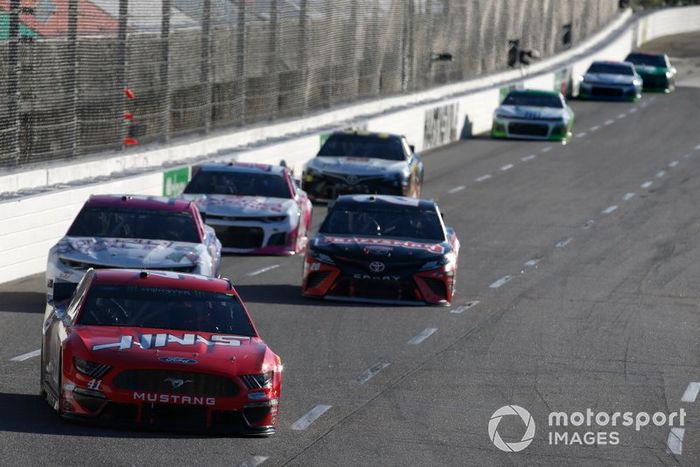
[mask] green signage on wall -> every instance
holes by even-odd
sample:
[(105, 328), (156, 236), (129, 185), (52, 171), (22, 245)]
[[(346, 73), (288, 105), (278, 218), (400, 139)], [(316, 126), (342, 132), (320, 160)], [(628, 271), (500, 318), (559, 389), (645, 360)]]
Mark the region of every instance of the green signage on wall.
[(189, 167), (181, 167), (163, 172), (163, 195), (167, 197), (175, 197), (180, 195), (189, 181), (191, 172)]

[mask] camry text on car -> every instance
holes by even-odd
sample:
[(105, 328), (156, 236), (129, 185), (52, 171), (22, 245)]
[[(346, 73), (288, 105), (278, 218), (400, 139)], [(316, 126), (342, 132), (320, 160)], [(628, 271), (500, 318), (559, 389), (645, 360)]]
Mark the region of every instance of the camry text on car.
[(232, 163), (228, 164), (212, 164), (201, 166), (185, 189), (183, 197), (195, 201), (207, 224), (214, 228), (225, 252), (231, 253), (288, 255), (303, 252), (307, 244), (312, 215), (312, 204), (305, 192), (297, 188), (289, 170), (283, 167), (259, 164)]
[(165, 270), (214, 276), (218, 274), (221, 260), (221, 246), (213, 229), (205, 225), (196, 206), (188, 201), (164, 198), (121, 195), (101, 195), (89, 197), (64, 237), (49, 251), (46, 275), (48, 299), (69, 297), (88, 268), (132, 268)]
[(636, 71), (634, 65), (628, 62), (602, 61), (594, 61), (583, 76), (579, 84), (579, 98), (586, 99), (619, 100), (627, 100), (632, 101), (641, 98), (642, 83), (642, 79)]
[(438, 206), (432, 201), (403, 197), (372, 195), (346, 195), (340, 197), (330, 209), (317, 235), (309, 245), (304, 265), (303, 294), (310, 297), (395, 304), (420, 304), (449, 305), (453, 298), (459, 248), (459, 242), (453, 228), (445, 227)]
[(574, 112), (566, 103), (562, 95), (558, 92), (534, 90), (515, 90), (510, 92), (494, 113), (491, 136), (495, 138), (509, 138), (566, 141), (571, 136), (574, 119)]
[(204, 276), (158, 271), (91, 269), (84, 276), (70, 301), (48, 303), (44, 319), (41, 358), (41, 393), (62, 418), (99, 421), (146, 428), (187, 429), (208, 429), (266, 435), (274, 432), (277, 418), (282, 366), (279, 357), (271, 351), (260, 337), (236, 291), (229, 281)]
[(422, 187), (424, 168), (422, 159), (408, 143), (404, 136), (391, 134), (348, 131), (332, 133), (322, 146), (317, 156), (306, 165), (302, 177), (302, 187), (308, 193), (312, 200), (331, 200), (342, 194), (382, 194), (419, 197)]

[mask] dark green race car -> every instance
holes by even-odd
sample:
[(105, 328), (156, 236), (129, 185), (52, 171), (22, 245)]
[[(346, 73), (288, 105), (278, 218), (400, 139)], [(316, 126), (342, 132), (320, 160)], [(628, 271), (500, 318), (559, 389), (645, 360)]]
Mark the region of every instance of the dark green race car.
[(627, 57), (625, 61), (632, 63), (643, 81), (643, 91), (649, 91), (672, 92), (675, 88), (675, 83), (676, 69), (671, 65), (667, 55), (658, 53), (632, 52)]

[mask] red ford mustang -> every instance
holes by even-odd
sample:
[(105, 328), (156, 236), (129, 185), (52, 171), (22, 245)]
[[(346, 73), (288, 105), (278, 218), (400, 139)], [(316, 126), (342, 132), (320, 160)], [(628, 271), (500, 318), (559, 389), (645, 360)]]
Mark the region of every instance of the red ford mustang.
[(145, 427), (184, 429), (209, 429), (250, 434), (269, 435), (275, 431), (281, 387), (282, 367), (280, 359), (261, 339), (243, 304), (229, 281), (196, 275), (155, 271), (91, 269), (84, 276), (70, 302), (48, 303), (44, 321), (41, 362), (41, 391), (53, 408), (64, 418), (85, 418)]

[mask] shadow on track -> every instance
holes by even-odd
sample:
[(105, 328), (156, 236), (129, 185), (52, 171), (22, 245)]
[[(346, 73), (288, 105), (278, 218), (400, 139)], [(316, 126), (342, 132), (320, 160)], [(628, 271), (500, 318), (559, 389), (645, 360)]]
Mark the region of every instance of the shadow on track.
[(46, 302), (46, 294), (42, 292), (0, 292), (0, 312), (29, 313), (44, 313)]
[(186, 438), (190, 439), (201, 438), (211, 438), (212, 435), (182, 432), (161, 432), (136, 429), (132, 431), (126, 428), (111, 428), (102, 425), (61, 420), (42, 398), (37, 395), (0, 393), (0, 432), (12, 432), (74, 436), (81, 436), (107, 438), (122, 438), (126, 439), (137, 438)]
[(236, 285), (235, 287), (245, 303), (258, 303), (273, 304), (295, 306), (302, 306), (306, 308), (352, 308), (371, 309), (373, 308), (384, 309), (388, 307), (405, 308), (415, 308), (415, 305), (407, 304), (387, 304), (367, 302), (340, 301), (303, 297), (301, 294), (301, 287), (297, 285), (288, 285), (284, 284), (270, 285), (261, 285)]

